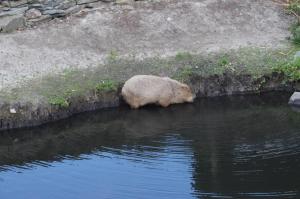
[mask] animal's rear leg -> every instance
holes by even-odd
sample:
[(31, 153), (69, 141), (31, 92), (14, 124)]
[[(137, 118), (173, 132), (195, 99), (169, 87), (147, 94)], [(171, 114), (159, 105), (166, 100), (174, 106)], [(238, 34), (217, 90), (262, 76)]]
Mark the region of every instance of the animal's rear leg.
[(130, 102), (130, 107), (134, 109), (136, 109), (140, 107), (139, 101), (138, 98), (134, 97), (133, 97), (131, 104)]

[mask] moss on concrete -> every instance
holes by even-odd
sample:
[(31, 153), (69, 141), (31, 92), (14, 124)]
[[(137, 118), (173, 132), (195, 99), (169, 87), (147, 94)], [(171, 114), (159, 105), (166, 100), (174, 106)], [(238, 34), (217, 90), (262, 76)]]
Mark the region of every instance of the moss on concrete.
[(69, 103), (67, 99), (61, 96), (56, 96), (49, 98), (49, 102), (51, 105), (55, 105), (60, 107), (63, 108), (67, 108), (69, 105)]

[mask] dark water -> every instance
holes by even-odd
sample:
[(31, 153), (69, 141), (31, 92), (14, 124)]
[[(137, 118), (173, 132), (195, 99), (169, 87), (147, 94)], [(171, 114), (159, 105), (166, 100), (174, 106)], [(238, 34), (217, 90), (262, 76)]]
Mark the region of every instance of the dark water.
[(286, 105), (289, 94), (279, 93), (260, 96), (250, 96), (201, 100), (193, 104), (177, 105), (164, 109), (156, 107), (148, 107), (134, 112), (124, 107), (117, 109), (79, 115), (70, 119), (37, 128), (6, 132), (0, 134), (0, 199), (77, 199), (126, 198), (130, 199), (139, 198), (181, 198), (300, 198), (300, 113), (294, 111)]

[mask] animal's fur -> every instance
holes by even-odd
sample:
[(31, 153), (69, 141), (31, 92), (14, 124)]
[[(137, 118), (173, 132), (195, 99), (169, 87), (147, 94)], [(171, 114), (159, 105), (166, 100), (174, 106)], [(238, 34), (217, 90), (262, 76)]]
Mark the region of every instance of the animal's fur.
[(122, 95), (125, 101), (133, 108), (138, 108), (147, 104), (158, 104), (164, 107), (166, 107), (172, 104), (176, 103), (193, 102), (194, 96), (189, 86), (167, 77), (161, 77), (150, 75), (136, 75), (125, 82), (125, 83), (122, 89)]

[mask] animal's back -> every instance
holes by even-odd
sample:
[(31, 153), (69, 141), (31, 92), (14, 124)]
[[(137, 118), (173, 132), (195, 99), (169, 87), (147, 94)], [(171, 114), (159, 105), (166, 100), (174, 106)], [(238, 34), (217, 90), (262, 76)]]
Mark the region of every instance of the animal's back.
[(142, 97), (155, 97), (152, 95), (160, 94), (156, 92), (159, 92), (165, 90), (168, 85), (168, 81), (167, 83), (163, 78), (155, 76), (149, 75), (136, 75), (125, 82), (122, 92), (126, 93), (128, 92), (134, 95)]

